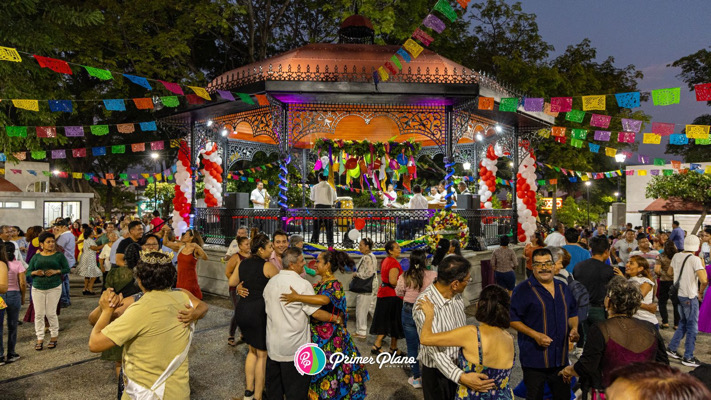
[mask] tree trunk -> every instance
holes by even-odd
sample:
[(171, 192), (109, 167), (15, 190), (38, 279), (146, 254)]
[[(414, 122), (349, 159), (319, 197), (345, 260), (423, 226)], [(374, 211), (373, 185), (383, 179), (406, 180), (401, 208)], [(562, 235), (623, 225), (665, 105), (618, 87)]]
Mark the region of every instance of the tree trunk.
[(703, 222), (705, 219), (708, 213), (709, 209), (709, 205), (705, 204), (702, 213), (700, 217), (697, 221), (693, 229), (691, 230), (692, 234), (697, 234), (699, 230), (703, 227)]

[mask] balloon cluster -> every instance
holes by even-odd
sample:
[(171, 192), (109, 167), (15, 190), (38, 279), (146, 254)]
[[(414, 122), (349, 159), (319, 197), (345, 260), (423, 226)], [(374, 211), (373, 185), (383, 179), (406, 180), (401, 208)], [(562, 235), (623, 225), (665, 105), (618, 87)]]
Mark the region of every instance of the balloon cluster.
[(178, 162), (176, 166), (174, 194), (173, 204), (174, 208), (172, 220), (172, 226), (176, 235), (179, 236), (187, 230), (190, 222), (190, 215), (192, 195), (192, 178), (190, 157), (191, 151), (185, 140), (181, 140), (178, 155)]
[(207, 207), (218, 207), (222, 206), (222, 176), (223, 170), (221, 166), (222, 162), (222, 158), (219, 153), (217, 143), (212, 142), (208, 142), (203, 150), (201, 150), (203, 168), (201, 172), (204, 176), (204, 184), (205, 202)]
[(361, 237), (361, 233), (360, 231), (366, 226), (366, 222), (364, 218), (357, 218), (355, 219), (354, 220), (354, 229), (351, 229), (348, 233), (348, 238), (352, 240), (354, 242), (359, 242)]
[(536, 207), (536, 200), (537, 184), (535, 171), (536, 167), (534, 154), (529, 148), (521, 148), (521, 154), (528, 154), (519, 165), (519, 169), (517, 175), (517, 186), (516, 191), (517, 195), (518, 215), (518, 238), (519, 242), (527, 242), (533, 235), (536, 229), (536, 218), (538, 214)]
[(490, 200), (496, 190), (496, 182), (497, 162), (498, 158), (504, 155), (499, 145), (495, 148), (492, 144), (488, 146), (486, 154), (486, 158), (481, 161), (479, 170), (480, 182), (480, 188), (478, 193), (480, 197), (480, 208), (489, 209), (493, 208), (492, 202)]

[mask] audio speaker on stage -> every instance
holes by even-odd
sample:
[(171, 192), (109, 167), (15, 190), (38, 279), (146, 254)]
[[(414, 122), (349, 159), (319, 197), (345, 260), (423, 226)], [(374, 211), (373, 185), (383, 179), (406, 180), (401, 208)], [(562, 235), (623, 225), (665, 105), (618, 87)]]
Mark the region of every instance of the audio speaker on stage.
[(457, 197), (457, 209), (461, 210), (464, 209), (479, 209), (480, 197), (478, 194), (459, 194)]
[(249, 193), (244, 193), (234, 192), (232, 193), (227, 193), (227, 196), (225, 198), (225, 208), (230, 209), (235, 209), (250, 208), (250, 202)]

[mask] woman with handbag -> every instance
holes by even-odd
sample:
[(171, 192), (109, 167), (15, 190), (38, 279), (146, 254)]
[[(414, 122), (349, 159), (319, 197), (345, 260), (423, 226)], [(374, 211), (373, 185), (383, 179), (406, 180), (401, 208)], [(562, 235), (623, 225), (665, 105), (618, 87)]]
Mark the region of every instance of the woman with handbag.
[(383, 341), (386, 335), (391, 337), (390, 351), (393, 355), (404, 356), (404, 354), (397, 349), (397, 340), (404, 337), (401, 316), (403, 304), (402, 299), (398, 297), (395, 291), (397, 280), (403, 272), (402, 268), (397, 259), (401, 252), (399, 244), (392, 239), (385, 244), (385, 248), (387, 256), (383, 261), (381, 265), (381, 276), (382, 282), (378, 291), (376, 305), (372, 323), (370, 329), (370, 333), (377, 336), (374, 344), (371, 350), (371, 354), (376, 355), (380, 354)]
[(367, 323), (369, 311), (377, 293), (378, 283), (377, 276), (377, 259), (372, 253), (373, 240), (364, 237), (359, 244), (359, 251), (363, 254), (358, 263), (349, 287), (350, 291), (357, 294), (356, 299), (356, 333), (352, 335), (354, 338), (365, 339), (367, 332)]
[[(424, 250), (419, 249), (412, 251), (410, 257), (410, 268), (398, 278), (397, 284), (395, 290), (397, 295), (403, 297), (403, 306), (401, 316), (402, 324), (407, 345), (408, 356), (416, 359), (418, 354), (419, 346), (419, 337), (412, 313), (413, 306), (420, 293), (428, 287), (437, 278), (437, 271), (427, 270), (427, 258)], [(419, 362), (417, 361), (411, 365), (411, 371), (412, 375), (407, 382), (415, 388), (421, 388), (421, 375)]]

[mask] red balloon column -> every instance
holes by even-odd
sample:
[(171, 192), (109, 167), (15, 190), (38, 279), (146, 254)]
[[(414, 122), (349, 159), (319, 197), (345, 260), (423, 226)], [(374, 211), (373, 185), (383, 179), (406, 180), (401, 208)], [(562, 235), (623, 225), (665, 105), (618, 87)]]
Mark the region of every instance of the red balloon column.
[(208, 142), (204, 150), (201, 150), (203, 168), (201, 171), (204, 177), (205, 188), (204, 189), (206, 207), (222, 207), (222, 176), (223, 170), (221, 166), (222, 162), (217, 143)]
[(496, 190), (496, 178), (497, 166), (496, 166), (498, 157), (493, 145), (490, 145), (487, 149), (486, 158), (481, 161), (479, 170), (480, 184), (479, 194), (481, 203), (479, 208), (490, 209), (494, 208), (490, 200)]
[(527, 242), (534, 234), (536, 227), (536, 218), (538, 214), (536, 207), (536, 200), (537, 184), (535, 172), (535, 157), (532, 151), (527, 146), (521, 148), (519, 153), (524, 157), (519, 166), (517, 177), (517, 186), (516, 191), (517, 195), (518, 215), (518, 238), (519, 242)]
[(173, 204), (174, 208), (172, 222), (172, 226), (177, 237), (187, 231), (190, 223), (190, 217), (192, 194), (192, 175), (190, 158), (191, 156), (191, 151), (185, 140), (181, 140), (178, 155), (178, 162), (176, 166), (174, 194)]

